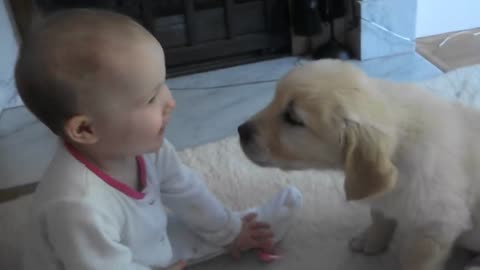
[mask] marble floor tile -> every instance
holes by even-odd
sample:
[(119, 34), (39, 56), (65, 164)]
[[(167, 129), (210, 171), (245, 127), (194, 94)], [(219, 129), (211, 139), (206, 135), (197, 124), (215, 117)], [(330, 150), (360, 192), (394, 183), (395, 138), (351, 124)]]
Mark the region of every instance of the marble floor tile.
[(415, 46), (416, 12), (417, 0), (360, 0), (359, 2), (361, 13), (361, 32), (360, 37), (361, 51), (360, 55), (362, 60), (372, 59), (385, 56), (389, 56), (402, 53), (415, 52)]
[(5, 110), (0, 117), (0, 188), (7, 188), (16, 185), (29, 183), (37, 181), (39, 176), (45, 169), (53, 156), (57, 142), (57, 138), (42, 124), (37, 120), (23, 107), (18, 107)]
[(9, 13), (9, 1), (0, 1), (0, 31), (1, 35), (0, 40), (0, 107), (0, 114), (3, 109), (15, 106), (20, 104), (20, 100), (16, 94), (13, 76), (13, 67), (16, 61), (18, 48), (18, 43), (15, 34), (13, 23), (14, 22)]
[(420, 55), (415, 52), (411, 53), (408, 53), (362, 61), (355, 61), (355, 63), (363, 69), (368, 75), (379, 78), (401, 82), (414, 82), (428, 79), (442, 74), (442, 71), (429, 62)]
[(297, 63), (298, 59), (297, 57), (286, 57), (277, 59), (259, 62), (211, 71), (174, 78), (167, 81), (170, 88), (173, 90), (180, 88), (191, 88), (196, 89), (228, 84), (235, 84), (258, 81), (269, 80), (276, 80)]

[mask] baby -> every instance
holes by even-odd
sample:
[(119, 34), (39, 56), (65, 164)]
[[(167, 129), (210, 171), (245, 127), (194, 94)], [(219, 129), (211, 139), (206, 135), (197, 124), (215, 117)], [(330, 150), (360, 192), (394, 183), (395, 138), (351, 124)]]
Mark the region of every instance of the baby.
[(180, 161), (173, 146), (163, 136), (175, 104), (165, 80), (165, 62), (162, 47), (150, 33), (128, 17), (110, 12), (97, 10), (77, 9), (57, 13), (47, 18), (22, 44), (15, 72), (17, 86), (21, 97), (27, 107), (60, 138), (57, 152), (42, 179), (35, 194), (25, 249), (24, 269), (182, 269), (185, 265), (202, 261), (227, 252), (237, 257), (244, 251), (252, 249), (268, 250), (284, 236), (301, 204), (302, 194), (294, 187), (286, 187), (263, 206), (240, 212), (234, 212), (225, 207), (205, 186), (200, 176)]

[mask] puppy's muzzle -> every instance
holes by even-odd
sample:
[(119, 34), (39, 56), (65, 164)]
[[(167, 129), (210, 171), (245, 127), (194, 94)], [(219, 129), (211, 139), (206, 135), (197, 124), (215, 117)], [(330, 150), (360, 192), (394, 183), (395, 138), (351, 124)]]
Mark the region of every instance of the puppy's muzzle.
[(254, 140), (255, 132), (256, 132), (254, 127), (250, 122), (246, 122), (244, 123), (238, 127), (238, 131), (241, 143), (245, 145), (249, 144)]

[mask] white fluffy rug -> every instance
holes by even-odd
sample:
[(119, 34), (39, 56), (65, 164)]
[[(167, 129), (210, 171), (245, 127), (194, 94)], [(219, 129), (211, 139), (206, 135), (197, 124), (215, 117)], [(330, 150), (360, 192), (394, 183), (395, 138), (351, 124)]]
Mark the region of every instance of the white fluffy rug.
[[(242, 153), (235, 136), (221, 141), (186, 150), (180, 153), (181, 158), (188, 164), (203, 173), (206, 182), (213, 192), (226, 204), (237, 210), (253, 206), (261, 203), (286, 184), (294, 184), (304, 193), (304, 206), (295, 225), (282, 244), (285, 254), (283, 260), (267, 265), (261, 264), (251, 255), (244, 256), (243, 260), (233, 261), (225, 256), (200, 265), (194, 266), (193, 269), (218, 270), (232, 269), (245, 270), (269, 269), (278, 270), (386, 270), (399, 269), (394, 245), (386, 254), (375, 257), (368, 257), (352, 254), (347, 247), (349, 239), (368, 225), (369, 220), (368, 209), (345, 201), (342, 189), (343, 177), (340, 173), (326, 172), (297, 172), (287, 173), (274, 169), (259, 168), (249, 162)], [(19, 243), (26, 218), (26, 211), (31, 200), (30, 195), (10, 202), (0, 205), (0, 269), (18, 269)], [(477, 91), (480, 92), (480, 65), (455, 71), (423, 84), (443, 96), (455, 98), (474, 106), (480, 103), (477, 99)]]

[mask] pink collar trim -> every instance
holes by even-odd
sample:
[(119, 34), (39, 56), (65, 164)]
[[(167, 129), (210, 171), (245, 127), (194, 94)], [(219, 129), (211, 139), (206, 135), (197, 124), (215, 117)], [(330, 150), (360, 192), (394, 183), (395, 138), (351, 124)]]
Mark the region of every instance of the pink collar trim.
[[(94, 173), (107, 184), (128, 196), (134, 199), (144, 199), (145, 193), (137, 191), (133, 189), (127, 185), (115, 179), (109, 175), (105, 173), (99, 168), (95, 165), (89, 161), (69, 143), (65, 142), (65, 145), (67, 149), (72, 155), (75, 158), (80, 162), (85, 165), (88, 169)], [(136, 159), (139, 172), (140, 189), (143, 190), (146, 186), (146, 175), (145, 162), (143, 156), (137, 156)]]

